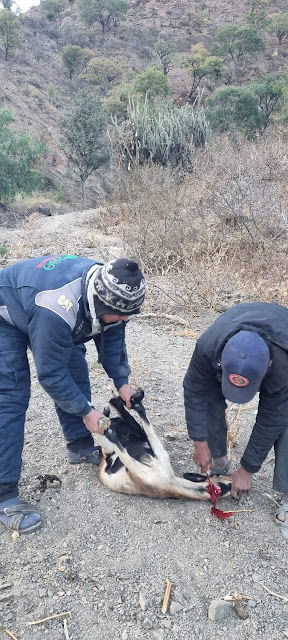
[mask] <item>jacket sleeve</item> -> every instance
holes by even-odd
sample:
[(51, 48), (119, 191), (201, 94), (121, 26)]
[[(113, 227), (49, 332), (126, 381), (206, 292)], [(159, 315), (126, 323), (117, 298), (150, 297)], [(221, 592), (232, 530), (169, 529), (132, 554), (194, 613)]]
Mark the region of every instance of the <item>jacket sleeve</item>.
[(207, 412), (209, 396), (212, 389), (217, 385), (217, 381), (209, 359), (202, 351), (197, 343), (186, 374), (184, 380), (184, 402), (187, 427), (190, 438), (194, 440), (203, 441), (207, 440), (208, 434), (208, 423)]
[(74, 345), (71, 330), (68, 324), (60, 317), (47, 309), (39, 307), (35, 307), (28, 326), (30, 344), (34, 359), (39, 382), (45, 390), (59, 407), (68, 413), (74, 414), (82, 416), (88, 414), (91, 410), (91, 406), (88, 401), (72, 378), (68, 367)]
[[(121, 322), (107, 328), (104, 332), (104, 350), (102, 364), (109, 378), (112, 378), (117, 390), (124, 384), (128, 384), (128, 376), (130, 375), (131, 371), (128, 360), (126, 345), (124, 337), (125, 325)], [(100, 348), (100, 337), (98, 334), (94, 339), (98, 352)]]
[(270, 450), (287, 427), (288, 413), (288, 390), (287, 387), (280, 391), (269, 395), (260, 391), (259, 407), (256, 421), (247, 446), (240, 462), (244, 469), (251, 473), (256, 473), (261, 467)]

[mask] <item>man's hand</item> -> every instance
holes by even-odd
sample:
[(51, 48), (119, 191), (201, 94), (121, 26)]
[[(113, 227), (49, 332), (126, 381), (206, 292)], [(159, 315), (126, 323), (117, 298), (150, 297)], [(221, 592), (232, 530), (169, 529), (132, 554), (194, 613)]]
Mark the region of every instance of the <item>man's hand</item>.
[(251, 490), (252, 486), (252, 478), (253, 474), (248, 472), (241, 466), (233, 475), (232, 480), (231, 496), (235, 498), (238, 496), (240, 497), (244, 494), (250, 495)]
[(127, 408), (130, 409), (131, 409), (131, 405), (132, 406), (130, 401), (132, 394), (133, 396), (134, 391), (131, 386), (127, 384), (123, 384), (118, 391), (119, 395), (121, 398), (125, 403)]
[(207, 472), (211, 465), (212, 460), (212, 456), (210, 450), (206, 441), (203, 442), (194, 440), (194, 450), (193, 459), (200, 467), (202, 473)]
[(97, 410), (93, 408), (92, 408), (90, 412), (87, 414), (83, 416), (83, 421), (87, 429), (92, 433), (98, 433), (102, 435), (104, 435), (104, 431), (98, 425), (98, 423), (99, 419), (104, 417), (104, 414)]

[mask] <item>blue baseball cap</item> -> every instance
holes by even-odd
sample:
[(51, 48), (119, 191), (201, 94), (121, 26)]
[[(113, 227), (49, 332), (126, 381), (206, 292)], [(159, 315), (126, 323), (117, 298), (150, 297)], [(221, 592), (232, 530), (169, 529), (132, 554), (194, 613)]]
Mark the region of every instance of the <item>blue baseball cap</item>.
[(237, 404), (247, 403), (253, 398), (258, 391), (269, 366), (270, 359), (270, 355), (268, 347), (265, 342), (256, 332), (250, 331), (240, 331), (229, 339), (223, 350), (221, 359), (222, 373), (222, 393), (227, 400)]

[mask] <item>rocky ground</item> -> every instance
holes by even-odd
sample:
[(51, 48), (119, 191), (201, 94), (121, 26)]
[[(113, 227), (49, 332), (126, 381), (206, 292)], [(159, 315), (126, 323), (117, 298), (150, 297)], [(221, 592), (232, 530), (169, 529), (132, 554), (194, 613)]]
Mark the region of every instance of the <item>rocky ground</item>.
[[(272, 485), (273, 463), (272, 454), (265, 462), (260, 473), (255, 476), (253, 497), (239, 505), (229, 498), (221, 506), (228, 509), (251, 509), (222, 522), (211, 516), (209, 504), (170, 500), (155, 500), (109, 493), (98, 481), (96, 469), (88, 465), (71, 466), (66, 463), (65, 447), (52, 403), (37, 382), (32, 364), (32, 394), (27, 419), (21, 494), (39, 509), (43, 518), (43, 528), (37, 532), (14, 540), (4, 528), (0, 528), (0, 639), (49, 640), (121, 640), (152, 639), (211, 640), (216, 638), (268, 640), (288, 637), (288, 601), (287, 542), (272, 518), (274, 510)], [(182, 381), (198, 335), (212, 322), (215, 316), (200, 314), (189, 319), (187, 328), (165, 318), (141, 317), (131, 321), (127, 331), (127, 340), (133, 374), (132, 382), (143, 387), (146, 395), (145, 404), (150, 417), (169, 452), (177, 474), (196, 469), (192, 459), (192, 445), (185, 430), (182, 391)], [(94, 246), (85, 246), (87, 221), (97, 213), (85, 212), (73, 220), (72, 215), (34, 220), (15, 233), (11, 246), (7, 237), (7, 260), (13, 259), (13, 247), (22, 245), (23, 255), (39, 255), (51, 250), (66, 250), (69, 230), (69, 251), (96, 257), (101, 249), (105, 257), (119, 254), (121, 247), (116, 237), (94, 234)], [(99, 366), (93, 346), (89, 344), (88, 357), (95, 406), (102, 408), (111, 395), (111, 384)], [(231, 592), (247, 596), (245, 607), (249, 617), (243, 621), (230, 603), (216, 608), (216, 618), (222, 613), (224, 617), (213, 621), (208, 618), (209, 604)], [(237, 464), (250, 433), (256, 410), (256, 404), (241, 412), (238, 423), (240, 430), (233, 453), (233, 463)], [(55, 473), (63, 482), (59, 488), (42, 491), (36, 476)], [(161, 612), (167, 577), (172, 583), (170, 606), (166, 615)], [(38, 624), (30, 623), (65, 611), (66, 615)], [(271, 595), (264, 587), (280, 596)]]

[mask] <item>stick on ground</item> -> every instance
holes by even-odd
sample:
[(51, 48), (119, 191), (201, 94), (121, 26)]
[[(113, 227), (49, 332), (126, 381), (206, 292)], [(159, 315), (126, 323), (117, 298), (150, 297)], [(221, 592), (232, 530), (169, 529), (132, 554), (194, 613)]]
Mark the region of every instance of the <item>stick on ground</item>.
[(269, 594), (284, 601), (284, 602), (288, 602), (288, 597), (284, 596), (281, 595), (274, 592), (267, 587), (262, 583), (255, 580), (254, 582), (255, 582), (260, 585), (261, 585), (264, 590)]
[(166, 588), (163, 601), (162, 608), (162, 613), (166, 613), (168, 608), (169, 601), (172, 585), (172, 584), (168, 578), (166, 578)]
[(47, 621), (61, 617), (66, 616), (70, 616), (71, 614), (71, 612), (62, 612), (64, 613), (54, 614), (52, 615), (42, 619), (35, 621), (28, 622), (27, 624), (31, 626), (34, 625), (41, 624)]
[(18, 640), (15, 634), (7, 629), (6, 628), (5, 633), (11, 638), (13, 639), (11, 640)]

